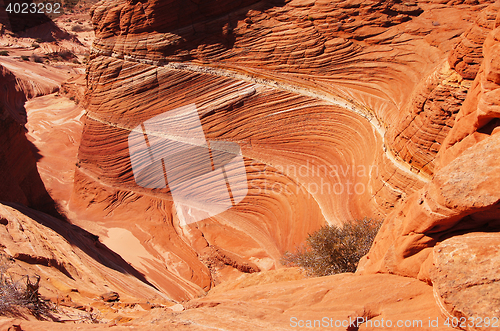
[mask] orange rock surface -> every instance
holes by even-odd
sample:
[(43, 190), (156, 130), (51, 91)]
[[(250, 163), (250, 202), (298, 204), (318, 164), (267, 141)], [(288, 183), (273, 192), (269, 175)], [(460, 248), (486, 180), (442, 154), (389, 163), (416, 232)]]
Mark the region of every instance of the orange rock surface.
[[(188, 330), (295, 329), (291, 321), (338, 320), (367, 318), (359, 328), (338, 327), (342, 330), (376, 330), (384, 320), (423, 320), (421, 330), (446, 330), (445, 318), (484, 315), (492, 311), (496, 297), (483, 294), (497, 287), (494, 265), (482, 251), (478, 232), (497, 232), (500, 225), (499, 167), (500, 81), (500, 1), (326, 1), (292, 0), (199, 2), (101, 0), (90, 12), (96, 33), (83, 84), (82, 70), (52, 67), (1, 57), (1, 122), (0, 201), (0, 225), (1, 251), (15, 260), (15, 275), (39, 273), (43, 278), (42, 294), (56, 302), (62, 295), (67, 322), (93, 319), (74, 311), (101, 312), (104, 323), (117, 329)], [(169, 169), (177, 169), (179, 153), (152, 164), (164, 166), (162, 179), (134, 158), (133, 149), (143, 143), (160, 154), (169, 152), (170, 144), (185, 143), (184, 131), (202, 133), (202, 147), (211, 146), (211, 167), (227, 153), (240, 156), (244, 171), (233, 168), (224, 169), (225, 180), (248, 184), (241, 199), (230, 208), (217, 214), (176, 199), (175, 178), (171, 184)], [(338, 225), (364, 216), (385, 220), (370, 252), (360, 262), (357, 273), (309, 279), (296, 269), (284, 269), (279, 260), (285, 251), (293, 251), (312, 232), (325, 224)], [(0, 319), (0, 328), (19, 327), (23, 330), (72, 329), (73, 325), (9, 319)], [(42, 54), (71, 50), (83, 56), (84, 46), (71, 38), (39, 47)], [(472, 264), (480, 269), (477, 275), (469, 269), (462, 275), (452, 249), (460, 262), (474, 255)], [(190, 168), (175, 174), (182, 179), (201, 169), (194, 154)], [(193, 194), (208, 192), (217, 184), (209, 180), (198, 182)], [(182, 128), (172, 134), (169, 116), (179, 114)], [(184, 119), (178, 109), (195, 109), (199, 119)], [(50, 210), (66, 222), (38, 211), (49, 205), (58, 211)], [(479, 287), (459, 294), (470, 278)], [(111, 292), (119, 293), (115, 303), (102, 301)], [(153, 131), (148, 131), (153, 119), (162, 119)], [(216, 205), (224, 199), (205, 194)], [(467, 304), (482, 295), (485, 299), (474, 305)], [(198, 221), (187, 225), (186, 214)], [(137, 174), (136, 165), (147, 169)]]
[(0, 214), (3, 220), (1, 225), (2, 237), (2, 250), (19, 262), (11, 272), (21, 275), (25, 273), (33, 275), (35, 272), (41, 276), (44, 283), (41, 293), (45, 297), (57, 299), (60, 294), (75, 296), (75, 300), (90, 302), (101, 294), (113, 290), (122, 293), (122, 300), (157, 301), (163, 300), (168, 303), (165, 297), (150, 285), (145, 284), (140, 280), (144, 277), (131, 267), (119, 256), (100, 243), (97, 237), (81, 229), (50, 216), (22, 206), (18, 204), (1, 205)]
[[(235, 258), (253, 263), (261, 270), (278, 269), (280, 256), (304, 240), (306, 235), (325, 223), (340, 224), (347, 219), (367, 216), (382, 218), (402, 199), (421, 189), (434, 176), (436, 156), (451, 127), (471, 83), (450, 67), (447, 60), (461, 34), (476, 22), (490, 21), (494, 7), (485, 2), (473, 7), (484, 15), (478, 18), (470, 5), (444, 6), (430, 2), (408, 4), (372, 2), (325, 2), (249, 3), (213, 8), (209, 5), (181, 10), (167, 2), (128, 3), (124, 2), (99, 3), (92, 11), (96, 34), (88, 75), (88, 96), (74, 189), (69, 208), (77, 216), (75, 222), (85, 228), (92, 228), (152, 281), (175, 298), (188, 298), (209, 288), (232, 273), (209, 270), (202, 262), (212, 259), (213, 248), (231, 252)], [(176, 213), (170, 189), (146, 189), (135, 183), (127, 142), (130, 132), (147, 120), (173, 109), (190, 104), (196, 105), (206, 138), (238, 143), (244, 156), (249, 188), (247, 196), (235, 208), (184, 228)], [(126, 238), (145, 247), (138, 260), (119, 242)], [(171, 19), (159, 19), (168, 6)]]
[[(206, 330), (217, 329), (230, 330), (253, 329), (257, 328), (265, 330), (295, 330), (301, 327), (316, 330), (347, 330), (350, 324), (360, 330), (378, 330), (392, 325), (399, 330), (454, 330), (443, 325), (445, 320), (434, 301), (431, 287), (417, 280), (393, 275), (376, 275), (358, 276), (351, 274), (338, 275), (313, 279), (288, 281), (278, 281), (229, 290), (222, 293), (210, 294), (204, 298), (193, 300), (181, 311), (174, 311), (170, 309), (153, 309), (133, 321), (117, 324), (112, 327), (117, 330)], [(76, 325), (32, 322), (11, 319), (0, 321), (5, 327), (19, 325), (25, 330), (69, 330)], [(110, 326), (84, 325), (84, 330), (101, 330)], [(387, 282), (391, 282), (391, 291), (387, 291)], [(433, 326), (429, 327), (430, 321), (438, 322)]]
[(15, 61), (1, 58), (0, 63), (0, 90), (0, 115), (1, 119), (0, 144), (0, 201), (16, 202), (48, 212), (55, 213), (51, 198), (47, 193), (36, 167), (36, 162), (41, 156), (26, 137), (23, 126), (27, 123), (27, 116), (24, 103), (29, 99), (52, 92), (58, 89), (58, 81), (50, 71), (36, 68), (32, 74), (48, 77), (43, 80), (36, 80), (22, 72), (33, 69), (33, 66), (24, 66)]
[(498, 168), (498, 147), (500, 136), (496, 134), (500, 115), (498, 111), (500, 86), (498, 78), (499, 67), (498, 58), (500, 47), (500, 29), (497, 28), (490, 33), (484, 44), (484, 61), (467, 97), (458, 114), (453, 127), (443, 143), (438, 155), (439, 170), (435, 173), (432, 181), (408, 199), (402, 202), (398, 209), (389, 215), (375, 240), (375, 244), (366, 260), (365, 271), (386, 271), (415, 277), (420, 273), (421, 277), (426, 278), (428, 265), (422, 264), (427, 257), (432, 247), (438, 242), (454, 234), (481, 229), (497, 229), (499, 225), (498, 212), (499, 196), (495, 181), (500, 172)]
[(440, 299), (440, 305), (446, 309), (449, 315), (456, 319), (467, 320), (466, 326), (468, 330), (490, 330), (494, 328), (496, 323), (495, 318), (500, 311), (496, 303), (499, 299), (498, 264), (499, 240), (498, 233), (484, 233), (476, 232), (450, 238), (444, 241), (435, 247), (432, 254), (434, 265), (430, 272), (432, 283)]

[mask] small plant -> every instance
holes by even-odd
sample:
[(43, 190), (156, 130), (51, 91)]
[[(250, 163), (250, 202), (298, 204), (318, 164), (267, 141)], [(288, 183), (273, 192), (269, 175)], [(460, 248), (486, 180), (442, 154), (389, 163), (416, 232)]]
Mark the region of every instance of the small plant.
[(43, 58), (35, 54), (32, 54), (30, 58), (31, 60), (32, 61), (38, 63), (43, 63)]
[(24, 61), (29, 61), (30, 60), (29, 56), (23, 55), (22, 54), (21, 59)]
[(63, 60), (67, 60), (74, 59), (75, 57), (75, 55), (69, 50), (65, 49), (58, 52), (57, 51), (57, 56), (58, 56)]
[(308, 20), (310, 21), (314, 21), (314, 18), (312, 16), (308, 16)]
[(36, 49), (40, 47), (41, 46), (37, 43), (32, 43), (31, 47), (32, 45), (32, 48)]
[(75, 25), (72, 25), (71, 30), (74, 32), (83, 32), (84, 30), (83, 26), (77, 24), (73, 24)]
[(19, 291), (15, 283), (12, 279), (6, 272), (9, 268), (8, 264), (3, 260), (0, 266), (0, 315), (13, 315), (16, 311), (16, 307), (17, 303), (21, 302), (23, 297), (21, 291)]
[(5, 50), (1, 51), (0, 52), (0, 56), (8, 56), (9, 54), (9, 52)]
[(81, 317), (80, 322), (80, 323), (93, 324), (99, 324), (103, 323), (102, 318), (100, 311), (95, 311), (91, 310), (93, 311), (87, 311), (85, 315)]
[(329, 225), (324, 226), (315, 232), (309, 235), (305, 244), (298, 248), (295, 253), (286, 252), (282, 259), (282, 263), (289, 266), (298, 266), (306, 269), (309, 275), (318, 276), (324, 276), (347, 272), (355, 272), (359, 261), (363, 256), (367, 254), (380, 227), (381, 222), (366, 218), (362, 220), (355, 220), (347, 222), (341, 228)]
[(53, 310), (46, 301), (42, 300), (39, 293), (40, 276), (35, 276), (32, 282), (33, 277), (27, 275), (16, 281), (13, 280), (12, 275), (7, 273), (11, 262), (4, 256), (0, 256), (0, 315), (7, 316), (15, 316), (19, 314), (20, 310), (24, 308), (30, 311), (32, 315), (41, 320), (53, 319), (51, 312)]

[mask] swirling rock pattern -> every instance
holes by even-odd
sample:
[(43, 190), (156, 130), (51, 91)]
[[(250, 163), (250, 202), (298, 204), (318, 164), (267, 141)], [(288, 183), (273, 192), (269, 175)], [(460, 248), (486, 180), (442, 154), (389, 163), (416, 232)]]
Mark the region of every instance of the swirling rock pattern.
[[(457, 116), (453, 127), (445, 139), (436, 159), (437, 170), (432, 180), (398, 207), (395, 211), (388, 216), (370, 252), (361, 265), (360, 272), (388, 272), (419, 278), (434, 284), (437, 292), (445, 304), (447, 312), (457, 317), (476, 315), (482, 316), (494, 306), (497, 299), (493, 296), (484, 297), (484, 301), (465, 309), (463, 299), (450, 299), (456, 295), (457, 288), (451, 289), (442, 283), (444, 277), (458, 277), (449, 269), (449, 275), (442, 269), (443, 255), (437, 251), (433, 256), (432, 247), (441, 242), (437, 249), (457, 242), (459, 237), (448, 238), (469, 232), (497, 232), (500, 226), (499, 209), (500, 196), (496, 184), (500, 173), (498, 163), (500, 135), (498, 135), (500, 77), (499, 73), (500, 29), (495, 23), (495, 28), (486, 38), (483, 48), (484, 59), (470, 91)], [(489, 274), (483, 262), (482, 269), (473, 268), (480, 278), (492, 286), (497, 286), (498, 278)], [(464, 237), (467, 241), (471, 238), (481, 238), (472, 234)], [(485, 241), (482, 249), (487, 252), (490, 248)], [(477, 286), (476, 291), (482, 292), (482, 288)], [(478, 246), (481, 239), (476, 239)], [(480, 249), (475, 246), (472, 251)], [(458, 266), (450, 265), (452, 269)]]
[(453, 125), (460, 106), (465, 99), (470, 83), (462, 79), (456, 71), (450, 70), (448, 63), (444, 63), (441, 68), (425, 81), (416, 91), (405, 108), (407, 115), (400, 122), (389, 129), (386, 136), (387, 141), (391, 141), (391, 151), (400, 159), (411, 166), (414, 171), (430, 177), (435, 173), (435, 158), (442, 144)]
[(464, 79), (474, 79), (476, 76), (483, 58), (482, 50), (482, 46), (489, 32), (494, 28), (498, 10), (500, 5), (497, 2), (489, 6), (481, 12), (476, 22), (464, 33), (463, 38), (455, 47), (449, 56), (449, 60), (451, 67), (457, 71)]
[[(306, 235), (325, 223), (340, 224), (348, 218), (383, 217), (401, 200), (422, 189), (436, 173), (436, 156), (450, 129), (469, 85), (459, 74), (447, 65), (447, 54), (476, 17), (475, 11), (486, 7), (489, 1), (446, 8), (438, 2), (322, 1), (238, 1), (215, 7), (212, 3), (182, 6), (177, 1), (101, 1), (92, 11), (96, 37), (88, 70), (88, 94), (85, 121), (70, 207), (84, 227), (91, 226), (155, 285), (173, 298), (187, 299), (238, 273), (233, 266), (245, 261), (261, 271), (279, 267), (279, 259), (284, 250), (292, 250)], [(143, 188), (135, 182), (128, 147), (129, 133), (147, 120), (174, 109), (195, 104), (208, 141), (227, 141), (240, 145), (249, 184), (247, 196), (236, 206), (218, 215), (185, 227), (181, 226), (169, 187)], [(213, 251), (225, 251), (236, 260), (217, 270), (202, 262), (213, 259)], [(122, 240), (139, 243), (143, 248), (139, 253), (118, 244)]]

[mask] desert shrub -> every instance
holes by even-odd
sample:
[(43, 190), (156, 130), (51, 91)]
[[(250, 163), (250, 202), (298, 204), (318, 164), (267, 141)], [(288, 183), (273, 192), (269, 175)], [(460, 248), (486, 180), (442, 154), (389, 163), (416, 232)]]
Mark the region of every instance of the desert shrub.
[(33, 283), (33, 278), (27, 275), (16, 281), (14, 281), (12, 276), (7, 271), (9, 268), (11, 262), (3, 256), (1, 256), (0, 260), (0, 315), (5, 316), (15, 316), (19, 314), (22, 309), (26, 309), (30, 311), (31, 314), (39, 319), (52, 319), (52, 315), (51, 313), (53, 310), (47, 302), (41, 299), (38, 291), (39, 287), (40, 277), (35, 275)]
[(29, 56), (23, 55), (22, 54), (21, 59), (24, 61), (29, 61), (30, 60)]
[(367, 254), (380, 227), (381, 222), (366, 218), (365, 219), (348, 221), (341, 227), (327, 225), (322, 227), (314, 233), (308, 235), (306, 243), (296, 249), (295, 253), (286, 252), (282, 259), (282, 263), (289, 266), (298, 266), (306, 269), (309, 275), (319, 276), (323, 276), (347, 272), (354, 272), (361, 257)]
[(69, 50), (65, 49), (60, 51), (56, 54), (60, 57), (65, 60), (69, 60), (75, 58), (75, 55)]
[(36, 43), (32, 43), (31, 47), (32, 45), (32, 48), (36, 49), (40, 47), (40, 45), (39, 44), (35, 42)]
[(35, 54), (32, 54), (30, 57), (31, 61), (38, 63), (43, 63), (43, 58)]
[(83, 26), (82, 25), (74, 24), (73, 26), (72, 24), (71, 30), (74, 32), (83, 32), (85, 30)]
[(77, 323), (95, 324), (99, 324), (103, 323), (103, 319), (101, 314), (100, 311), (96, 310), (91, 310), (93, 311), (86, 312), (80, 319)]
[(14, 314), (19, 303), (23, 301), (23, 296), (22, 292), (12, 278), (8, 276), (6, 272), (8, 268), (7, 264), (4, 261), (0, 267), (0, 315), (12, 315)]
[(0, 56), (8, 56), (9, 54), (9, 52), (5, 50), (1, 51), (0, 52)]

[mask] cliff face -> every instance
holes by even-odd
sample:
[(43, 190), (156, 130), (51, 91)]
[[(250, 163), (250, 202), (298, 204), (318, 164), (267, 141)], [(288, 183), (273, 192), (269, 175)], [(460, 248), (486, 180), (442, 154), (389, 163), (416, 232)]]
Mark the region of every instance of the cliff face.
[(497, 277), (490, 274), (498, 267), (488, 264), (495, 259), (497, 234), (500, 227), (500, 196), (496, 185), (500, 171), (498, 163), (500, 137), (498, 128), (500, 124), (500, 64), (499, 60), (500, 42), (499, 14), (500, 2), (495, 5), (497, 15), (493, 28), (485, 39), (482, 49), (483, 60), (469, 92), (456, 117), (455, 123), (444, 140), (436, 159), (436, 171), (431, 181), (400, 204), (398, 208), (386, 218), (370, 252), (361, 264), (361, 273), (384, 272), (416, 277), (433, 285), (438, 299), (449, 314), (458, 317), (486, 316), (496, 310), (495, 303), (499, 295), (485, 293), (498, 293), (495, 289), (498, 285)]
[(468, 232), (489, 231), (497, 231), (500, 224), (498, 205), (499, 197), (495, 184), (495, 180), (500, 172), (497, 165), (498, 149), (499, 102), (498, 65), (499, 36), (500, 30), (496, 27), (486, 38), (483, 49), (484, 59), (478, 73), (449, 133), (444, 141), (437, 158), (438, 170), (429, 183), (401, 204), (397, 210), (390, 214), (378, 236), (371, 252), (368, 256), (369, 262), (365, 270), (382, 270), (393, 273), (400, 273), (415, 277), (419, 275), (424, 278), (428, 275), (428, 265), (421, 263), (427, 258), (432, 246), (454, 235)]
[[(486, 109), (475, 115), (482, 124), (466, 129), (470, 121), (460, 119), (468, 115), (483, 88), (478, 80), (495, 78), (493, 36), (485, 42), (484, 67), (473, 83), (474, 73), (481, 61), (479, 45), (495, 24), (497, 8), (493, 1), (455, 2), (446, 7), (441, 1), (400, 2), (396, 1), (239, 1), (215, 6), (212, 2), (181, 5), (174, 1), (101, 1), (92, 11), (96, 35), (88, 71), (87, 110), (70, 208), (83, 225), (88, 221), (116, 252), (127, 258), (156, 285), (175, 299), (189, 298), (242, 271), (268, 270), (278, 267), (281, 253), (292, 249), (323, 223), (340, 224), (348, 218), (388, 217), (364, 270), (394, 272), (416, 277), (429, 250), (440, 238), (429, 234), (443, 231), (433, 226), (444, 221), (447, 229), (476, 210), (477, 201), (461, 202), (462, 196), (444, 197), (441, 187), (460, 165), (451, 162), (472, 138), (465, 139), (494, 116)], [(150, 186), (138, 184), (131, 155), (129, 135), (140, 127), (148, 137), (147, 121), (194, 105), (200, 119), (185, 123), (190, 129), (200, 124), (205, 138), (211, 142), (226, 141), (240, 148), (249, 189), (237, 206), (187, 226), (181, 209), (174, 202), (175, 186), (153, 184), (157, 179), (151, 174), (144, 175)], [(139, 257), (119, 242), (125, 240), (138, 242), (144, 249)], [(462, 53), (472, 39), (473, 60)], [(203, 181), (196, 190), (208, 191), (213, 183)], [(478, 186), (479, 172), (472, 177), (463, 177)], [(492, 199), (477, 209), (482, 210), (495, 203)], [(456, 162), (465, 162), (474, 156), (464, 156)], [(244, 176), (235, 174), (235, 180), (245, 182)], [(476, 166), (473, 171), (490, 171)], [(489, 137), (493, 131), (479, 133)]]
[(25, 136), (26, 132), (25, 126), (27, 118), (24, 106), (27, 99), (54, 89), (57, 86), (37, 85), (25, 77), (16, 75), (0, 63), (0, 183), (0, 201), (16, 202), (51, 213), (55, 213), (53, 202), (47, 193), (38, 173), (36, 166), (37, 151)]
[[(40, 293), (70, 310), (65, 317), (74, 322), (86, 319), (78, 311), (101, 312), (108, 325), (88, 327), (96, 330), (113, 325), (118, 329), (189, 330), (294, 329), (292, 321), (329, 318), (340, 321), (359, 318), (376, 322), (421, 318), (424, 330), (436, 330), (427, 320), (440, 319), (439, 329), (446, 330), (441, 317), (486, 318), (498, 313), (498, 269), (500, 197), (496, 186), (500, 172), (498, 168), (500, 109), (500, 1), (308, 1), (230, 1), (104, 0), (91, 9), (96, 36), (86, 75), (85, 111), (70, 100), (55, 94), (32, 99), (56, 91), (62, 83), (69, 96), (82, 100), (82, 82), (65, 69), (0, 57), (0, 202), (0, 225), (1, 251), (17, 262), (10, 270), (15, 276), (39, 274), (42, 278)], [(286, 250), (293, 250), (312, 232), (325, 223), (340, 225), (346, 220), (368, 216), (385, 220), (369, 254), (360, 262), (357, 273), (307, 279), (295, 269), (281, 268), (279, 259)], [(74, 329), (74, 324), (54, 324), (1, 319), (0, 328), (39, 330)], [(53, 205), (39, 176), (74, 226), (21, 204), (42, 210)], [(106, 302), (98, 296), (110, 290), (119, 292), (121, 302)], [(358, 329), (370, 329), (368, 322)]]

